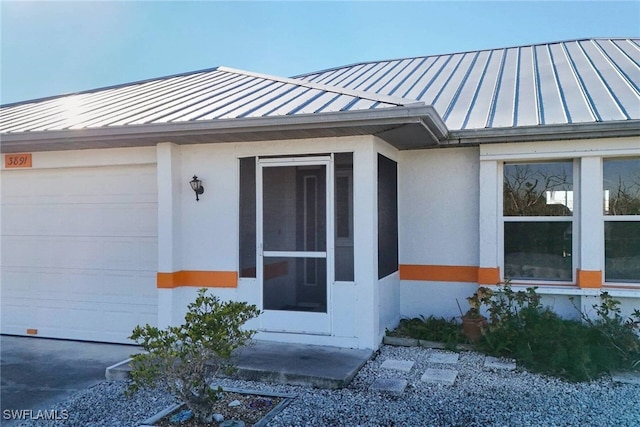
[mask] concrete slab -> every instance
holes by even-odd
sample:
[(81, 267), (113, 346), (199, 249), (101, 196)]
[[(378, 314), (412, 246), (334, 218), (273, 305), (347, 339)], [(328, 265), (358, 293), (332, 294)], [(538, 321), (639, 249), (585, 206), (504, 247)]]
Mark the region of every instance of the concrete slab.
[(386, 369), (397, 370), (405, 372), (409, 372), (415, 363), (414, 361), (393, 359), (389, 359), (382, 362), (381, 368)]
[(429, 356), (428, 361), (429, 363), (446, 364), (455, 364), (459, 361), (459, 356), (457, 353), (445, 352), (439, 352), (433, 354)]
[(254, 345), (244, 349), (240, 353), (237, 364), (238, 371), (234, 376), (245, 380), (267, 381), (295, 385), (308, 385), (316, 387), (333, 389), (347, 386), (352, 380), (360, 369), (371, 357), (372, 351), (323, 346), (256, 341)]
[(611, 372), (611, 376), (613, 381), (615, 382), (627, 384), (640, 385), (640, 372)]
[[(248, 380), (270, 382), (294, 385), (302, 385), (332, 389), (344, 387), (348, 385), (363, 365), (368, 361), (372, 354), (371, 350), (357, 350), (323, 346), (255, 341), (253, 345), (242, 349), (237, 358), (237, 370), (232, 377)], [(106, 373), (107, 378), (128, 378), (130, 369), (128, 362), (110, 368)]]
[(484, 367), (489, 369), (506, 370), (516, 370), (516, 362), (511, 360), (500, 359), (492, 356), (486, 356), (484, 363)]
[[(105, 368), (140, 351), (139, 347), (131, 345), (110, 344), (2, 335), (0, 339), (1, 373), (0, 401), (1, 411), (8, 410), (45, 410), (77, 391), (87, 388), (104, 380)], [(15, 422), (2, 419), (1, 424), (9, 426)]]
[(387, 379), (383, 378), (379, 378), (374, 381), (371, 385), (369, 389), (371, 391), (387, 394), (394, 396), (401, 396), (403, 393), (409, 381), (403, 379), (393, 378)]
[(452, 370), (440, 369), (428, 368), (421, 378), (422, 381), (429, 383), (433, 383), (449, 385), (453, 385), (457, 376), (458, 372), (457, 370)]

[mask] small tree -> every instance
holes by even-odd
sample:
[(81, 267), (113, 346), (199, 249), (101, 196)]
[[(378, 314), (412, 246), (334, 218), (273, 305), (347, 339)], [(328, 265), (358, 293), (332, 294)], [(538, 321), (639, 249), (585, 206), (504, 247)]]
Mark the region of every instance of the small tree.
[(206, 289), (200, 289), (195, 301), (189, 304), (185, 319), (185, 323), (179, 326), (170, 326), (163, 330), (149, 325), (135, 327), (130, 338), (140, 345), (147, 353), (133, 355), (131, 363), (131, 375), (133, 380), (128, 389), (129, 393), (135, 392), (143, 385), (152, 386), (163, 380), (171, 392), (192, 410), (196, 420), (203, 422), (211, 416), (211, 404), (218, 399), (221, 388), (213, 389), (210, 385), (214, 378), (221, 370), (228, 373), (234, 369), (231, 357), (234, 350), (247, 344), (256, 331), (241, 329), (245, 322), (259, 315), (260, 311), (255, 306), (242, 302), (222, 302), (215, 296), (206, 295)]

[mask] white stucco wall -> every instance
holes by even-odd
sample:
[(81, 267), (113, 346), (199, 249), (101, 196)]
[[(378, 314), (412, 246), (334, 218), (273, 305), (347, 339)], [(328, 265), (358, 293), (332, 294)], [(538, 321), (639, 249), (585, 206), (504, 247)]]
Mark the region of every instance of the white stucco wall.
[[(171, 236), (163, 241), (172, 246), (172, 250), (164, 250), (165, 258), (159, 271), (238, 271), (238, 218), (239, 158), (254, 156), (290, 156), (339, 152), (354, 152), (354, 250), (356, 254), (355, 281), (331, 283), (328, 294), (330, 303), (331, 331), (330, 335), (313, 335), (260, 332), (257, 338), (284, 341), (365, 348), (377, 348), (381, 336), (378, 304), (376, 234), (376, 194), (375, 178), (378, 140), (372, 136), (360, 137), (244, 143), (183, 145), (159, 144), (158, 151), (167, 151), (159, 161), (159, 181), (165, 181), (165, 192), (172, 193), (165, 200), (174, 202), (172, 206), (159, 207), (160, 215), (173, 215), (178, 221), (160, 221), (166, 229), (159, 232), (159, 236)], [(197, 288), (176, 288), (172, 289), (159, 289), (159, 309), (164, 315), (160, 326), (181, 321), (187, 304), (193, 300)], [(240, 278), (237, 288), (210, 288), (211, 292), (221, 298), (243, 300), (261, 306), (260, 285), (256, 279)], [(188, 182), (195, 173), (201, 181), (206, 190), (197, 203)], [(258, 329), (261, 322), (255, 321), (247, 326)], [(398, 316), (396, 309), (387, 316)], [(160, 170), (163, 157), (165, 163)], [(383, 149), (396, 151), (390, 147)]]
[[(400, 263), (433, 266), (478, 266), (478, 213), (479, 195), (478, 176), (479, 170), (478, 147), (438, 149), (400, 152), (399, 193), (399, 223)], [(455, 299), (459, 301), (464, 311), (466, 305), (464, 298), (475, 292), (478, 284), (470, 283), (402, 280), (400, 286), (400, 312), (403, 317), (414, 317), (418, 315), (452, 317), (460, 315)]]

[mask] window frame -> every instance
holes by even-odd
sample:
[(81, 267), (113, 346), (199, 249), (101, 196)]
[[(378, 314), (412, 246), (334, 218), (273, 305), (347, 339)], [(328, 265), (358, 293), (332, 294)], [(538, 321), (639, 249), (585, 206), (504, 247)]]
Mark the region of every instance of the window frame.
[[(579, 234), (580, 210), (580, 180), (579, 157), (559, 158), (511, 159), (499, 161), (497, 166), (498, 178), (497, 206), (498, 230), (497, 247), (501, 281), (509, 280), (513, 283), (529, 285), (574, 286), (576, 282), (576, 272), (579, 267), (579, 258), (580, 238)], [(508, 222), (571, 222), (572, 241), (571, 246), (571, 278), (564, 280), (510, 278), (506, 276), (505, 259), (505, 224)], [(556, 216), (509, 216), (504, 214), (504, 169), (506, 165), (552, 163), (561, 163), (570, 162), (572, 166), (572, 176), (573, 208), (572, 215)]]
[(604, 168), (605, 161), (610, 160), (614, 161), (619, 160), (626, 160), (635, 159), (640, 161), (640, 156), (600, 156), (600, 168), (601, 184), (599, 188), (601, 204), (602, 230), (602, 246), (601, 250), (602, 270), (602, 277), (603, 287), (621, 287), (640, 288), (640, 279), (633, 281), (626, 281), (606, 280), (606, 266), (606, 224), (609, 222), (640, 222), (640, 215), (609, 215), (605, 213), (605, 190), (604, 185), (605, 183)]

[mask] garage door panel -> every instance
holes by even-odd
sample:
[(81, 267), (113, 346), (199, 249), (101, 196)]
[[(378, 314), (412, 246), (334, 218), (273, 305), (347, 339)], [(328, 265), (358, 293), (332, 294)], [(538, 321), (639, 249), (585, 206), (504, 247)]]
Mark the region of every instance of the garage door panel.
[(84, 237), (78, 238), (71, 236), (8, 236), (3, 238), (3, 266), (10, 267), (23, 267), (36, 266), (40, 268), (55, 268), (97, 270), (124, 270), (157, 272), (157, 240), (151, 237), (143, 238), (132, 238)]
[(127, 338), (136, 324), (155, 324), (157, 317), (157, 194), (155, 165), (68, 169), (2, 171), (2, 333), (25, 334), (28, 328), (37, 329), (39, 336), (115, 342), (129, 342)]
[[(127, 204), (60, 204), (56, 205), (34, 204), (29, 205), (17, 204), (3, 206), (2, 216), (4, 224), (13, 224), (12, 228), (3, 227), (4, 235), (35, 236), (103, 236), (156, 237), (157, 231), (157, 206), (153, 203), (138, 203)], [(33, 212), (42, 212), (42, 215), (34, 215)], [(26, 222), (24, 218), (32, 218)]]

